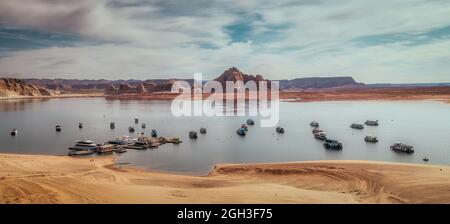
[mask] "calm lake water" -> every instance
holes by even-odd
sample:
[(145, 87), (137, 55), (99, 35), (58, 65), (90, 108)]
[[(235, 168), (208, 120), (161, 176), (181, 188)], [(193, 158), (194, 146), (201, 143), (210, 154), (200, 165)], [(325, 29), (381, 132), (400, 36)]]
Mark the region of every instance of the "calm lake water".
[[(236, 129), (249, 117), (174, 117), (171, 113), (171, 101), (107, 100), (100, 98), (85, 98), (80, 99), (22, 100), (0, 101), (0, 152), (7, 153), (40, 154), (62, 155), (68, 152), (67, 148), (78, 140), (89, 139), (102, 143), (117, 136), (128, 135), (128, 126), (134, 125), (134, 117), (139, 117), (140, 123), (147, 123), (145, 133), (149, 134), (152, 129), (157, 129), (160, 136), (169, 136), (180, 137), (184, 142), (178, 145), (166, 144), (154, 149), (142, 150), (132, 150), (120, 155), (115, 155), (120, 163), (129, 163), (134, 166), (162, 171), (203, 174), (208, 172), (215, 163), (279, 162), (315, 160), (370, 160), (421, 163), (423, 157), (428, 156), (433, 164), (450, 164), (450, 104), (429, 101), (407, 102), (391, 102), (381, 101), (293, 103), (287, 102), (280, 102), (280, 125), (286, 129), (286, 134), (277, 134), (274, 128), (260, 128), (258, 117), (253, 117), (257, 125), (250, 127), (246, 137), (241, 137), (236, 134)], [(313, 120), (318, 121), (330, 138), (334, 138), (342, 142), (345, 148), (341, 151), (332, 151), (323, 149), (322, 142), (313, 138), (309, 124)], [(392, 152), (388, 146), (397, 140), (415, 146), (415, 154), (407, 155)], [(349, 125), (354, 122), (362, 123), (368, 119), (379, 120), (380, 124), (377, 128), (368, 126), (363, 130), (350, 129)], [(197, 130), (202, 126), (207, 128), (208, 133), (195, 140), (188, 139), (188, 131)], [(366, 134), (373, 134), (379, 137), (380, 142), (376, 144), (366, 143), (363, 139)], [(19, 129), (19, 135), (14, 137), (10, 136), (10, 131), (13, 127)], [(63, 130), (59, 133), (55, 132), (55, 124), (61, 124)], [(113, 120), (116, 124), (116, 129), (111, 131), (109, 124)], [(79, 121), (85, 125), (83, 129), (78, 128)], [(141, 131), (140, 124), (136, 127), (136, 133)]]

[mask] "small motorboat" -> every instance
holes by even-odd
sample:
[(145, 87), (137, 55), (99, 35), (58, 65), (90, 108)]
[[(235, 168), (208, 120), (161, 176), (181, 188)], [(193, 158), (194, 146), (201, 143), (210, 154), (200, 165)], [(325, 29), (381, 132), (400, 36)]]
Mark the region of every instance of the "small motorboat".
[(323, 144), (325, 148), (330, 149), (338, 150), (342, 150), (343, 146), (342, 147), (342, 143), (341, 143), (336, 140), (330, 139), (326, 139)]
[(143, 141), (135, 141), (134, 143), (123, 146), (125, 147), (123, 148), (130, 149), (144, 150), (148, 148), (149, 148), (149, 146), (147, 142)]
[(83, 124), (81, 123), (80, 122), (78, 126), (80, 130), (81, 129), (83, 128)]
[(319, 123), (315, 121), (312, 121), (310, 124), (310, 126), (317, 128), (319, 127)]
[(242, 124), (241, 127), (242, 128), (246, 131), (248, 131), (248, 126), (246, 124)]
[(312, 131), (313, 134), (321, 132), (325, 132), (323, 130), (318, 128), (314, 128)]
[(55, 128), (56, 132), (60, 132), (62, 129), (61, 125), (56, 125)]
[(378, 120), (366, 120), (365, 123), (366, 125), (373, 126), (378, 126), (379, 125)]
[(316, 132), (318, 133), (314, 133), (314, 137), (319, 140), (326, 140), (327, 138), (327, 136), (325, 132)]
[(110, 129), (115, 129), (115, 122), (111, 122), (110, 125)]
[(98, 146), (95, 150), (95, 152), (104, 154), (105, 153), (112, 153), (114, 149), (114, 145), (112, 144), (106, 144)]
[(364, 129), (364, 125), (356, 123), (354, 123), (350, 125), (351, 128), (356, 129)]
[(282, 127), (276, 127), (276, 132), (281, 134), (285, 132), (284, 128)]
[(201, 127), (199, 132), (202, 134), (206, 134), (207, 132), (206, 128), (202, 127), (202, 129)]
[(407, 153), (409, 154), (414, 153), (413, 146), (408, 145), (403, 143), (394, 143), (394, 144), (390, 146), (390, 149), (394, 151), (403, 153)]
[(128, 151), (122, 146), (118, 146), (120, 147), (116, 147), (114, 150), (115, 153), (124, 153)]
[(98, 147), (93, 141), (89, 140), (84, 140), (80, 141), (77, 141), (74, 147), (69, 147), (69, 150), (82, 151), (94, 151)]
[(11, 130), (11, 134), (10, 132), (11, 136), (16, 136), (18, 134), (18, 130), (14, 128), (15, 129)]
[(135, 128), (131, 126), (129, 126), (129, 131), (130, 133), (134, 133), (135, 132)]
[(246, 134), (246, 130), (245, 129), (241, 127), (241, 129), (240, 127), (237, 131), (237, 134), (241, 136), (245, 136)]
[(95, 152), (92, 150), (72, 150), (67, 154), (70, 156), (79, 156), (92, 154)]
[(254, 125), (255, 124), (254, 120), (250, 119), (249, 119), (246, 121), (247, 125)]
[(154, 129), (152, 129), (151, 134), (152, 137), (154, 138), (158, 137), (158, 134), (156, 130)]
[(374, 143), (378, 142), (378, 138), (376, 136), (370, 135), (366, 135), (368, 136), (365, 136), (364, 140), (367, 142)]
[(424, 162), (428, 162), (429, 160), (429, 158), (428, 157), (424, 157), (423, 160)]
[(193, 139), (197, 139), (198, 137), (197, 132), (193, 131), (190, 131), (189, 134), (189, 138)]
[(135, 125), (136, 124), (138, 124), (139, 123), (139, 119), (138, 118), (134, 118)]
[(142, 129), (145, 129), (146, 128), (146, 124), (144, 123), (142, 123), (141, 126)]

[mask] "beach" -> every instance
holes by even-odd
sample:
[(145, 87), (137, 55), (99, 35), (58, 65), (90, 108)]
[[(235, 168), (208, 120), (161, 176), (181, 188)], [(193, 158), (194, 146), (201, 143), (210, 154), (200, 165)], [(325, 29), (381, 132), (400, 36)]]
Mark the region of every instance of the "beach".
[(62, 156), (0, 154), (0, 203), (450, 203), (450, 167), (448, 166), (361, 161), (320, 161), (260, 164), (218, 164), (212, 170), (208, 176), (195, 176), (155, 172), (138, 169), (122, 164), (116, 164), (113, 157), (77, 158)]

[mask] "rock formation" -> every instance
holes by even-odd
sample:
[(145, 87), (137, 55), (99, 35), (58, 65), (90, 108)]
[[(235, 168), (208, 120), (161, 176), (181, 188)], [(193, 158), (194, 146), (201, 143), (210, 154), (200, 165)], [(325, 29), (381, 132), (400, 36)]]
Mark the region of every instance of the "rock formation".
[(53, 95), (53, 92), (45, 88), (38, 86), (30, 84), (22, 80), (13, 78), (1, 78), (0, 81), (0, 97), (4, 97), (8, 98), (9, 97), (32, 96), (49, 96)]

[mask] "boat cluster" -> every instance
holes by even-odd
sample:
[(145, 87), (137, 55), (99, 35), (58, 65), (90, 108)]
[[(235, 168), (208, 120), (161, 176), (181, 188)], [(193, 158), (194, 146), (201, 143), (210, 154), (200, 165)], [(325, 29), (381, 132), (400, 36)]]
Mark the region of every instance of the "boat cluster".
[[(189, 134), (189, 138), (192, 139), (197, 139), (198, 137), (198, 133), (195, 131), (190, 131)], [(205, 134), (207, 133), (207, 129), (203, 127), (201, 127), (199, 131), (201, 134)]]
[[(333, 149), (340, 150), (342, 149), (342, 145), (339, 141), (327, 138), (326, 132), (319, 128), (319, 122), (313, 121), (309, 124), (313, 128), (312, 132), (315, 138), (319, 140), (324, 141), (323, 145), (327, 148)], [(397, 152), (408, 153), (414, 153), (413, 146), (408, 145), (403, 143), (395, 143), (389, 147), (390, 149)], [(349, 126), (354, 129), (360, 129), (358, 130), (364, 129), (364, 124), (370, 126), (378, 126), (379, 124), (378, 120), (368, 120), (363, 123), (365, 124), (354, 123)], [(366, 135), (364, 138), (365, 141), (369, 143), (375, 143), (379, 141), (377, 137), (373, 135)], [(422, 161), (429, 161), (429, 157), (425, 157)]]
[(327, 149), (342, 150), (343, 146), (344, 145), (340, 142), (336, 140), (332, 139), (328, 139), (325, 131), (319, 128), (319, 123), (315, 121), (311, 121), (313, 122), (310, 122), (310, 126), (313, 127), (312, 133), (313, 133), (314, 138), (323, 141), (323, 146)]
[(96, 144), (90, 140), (77, 141), (75, 146), (69, 147), (69, 155), (85, 155), (89, 154), (98, 153), (102, 154), (115, 152), (116, 153), (123, 153), (127, 151), (127, 149), (145, 150), (145, 149), (158, 147), (163, 144), (169, 143), (178, 144), (183, 142), (177, 138), (155, 137), (150, 137), (142, 135), (137, 138), (133, 138), (129, 136), (125, 136), (117, 137), (102, 144)]

